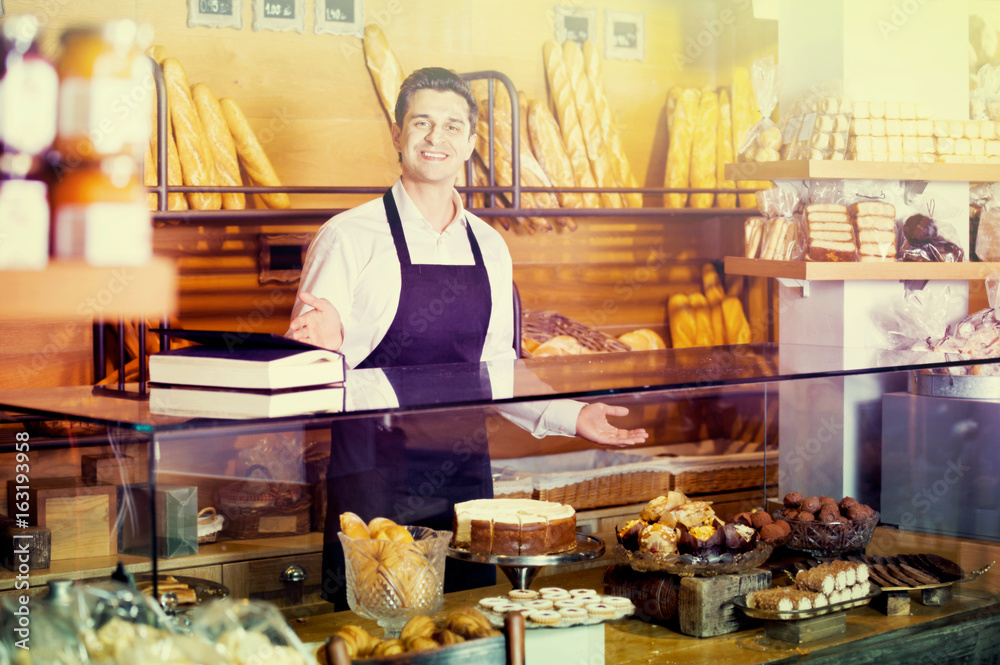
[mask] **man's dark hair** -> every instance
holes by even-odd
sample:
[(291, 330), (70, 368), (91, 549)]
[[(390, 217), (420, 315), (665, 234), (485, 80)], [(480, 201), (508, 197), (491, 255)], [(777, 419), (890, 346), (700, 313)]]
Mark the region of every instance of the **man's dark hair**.
[(478, 114), (478, 104), (468, 83), (451, 70), (438, 67), (427, 67), (413, 72), (405, 79), (400, 88), (394, 111), (395, 121), (398, 126), (402, 127), (406, 111), (414, 94), (423, 89), (454, 92), (467, 101), (469, 108), (470, 135), (475, 133)]

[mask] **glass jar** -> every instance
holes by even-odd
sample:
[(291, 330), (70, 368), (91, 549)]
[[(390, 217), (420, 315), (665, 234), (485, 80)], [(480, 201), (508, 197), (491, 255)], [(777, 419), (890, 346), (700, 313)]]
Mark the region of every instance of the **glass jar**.
[(136, 163), (130, 156), (114, 156), (68, 170), (52, 192), (54, 255), (61, 258), (85, 259), (89, 264), (111, 266), (139, 265), (147, 263), (152, 255), (152, 223), (150, 213), (146, 205), (146, 189), (142, 184)]
[(109, 21), (101, 28), (70, 29), (63, 34), (62, 43), (63, 48), (57, 64), (59, 79), (59, 104), (56, 146), (64, 163), (70, 167), (106, 156), (127, 154), (140, 159), (149, 140), (154, 87), (150, 62), (142, 53), (151, 41), (151, 31), (127, 19)]
[(0, 181), (0, 270), (41, 270), (47, 266), (49, 253), (49, 209), (46, 184), (36, 180), (11, 179)]
[(56, 114), (58, 95), (58, 77), (54, 67), (38, 50), (39, 22), (34, 15), (8, 17), (0, 27), (0, 176), (7, 178), (23, 178), (36, 175), (42, 164), (42, 156), (51, 148), (56, 132)]

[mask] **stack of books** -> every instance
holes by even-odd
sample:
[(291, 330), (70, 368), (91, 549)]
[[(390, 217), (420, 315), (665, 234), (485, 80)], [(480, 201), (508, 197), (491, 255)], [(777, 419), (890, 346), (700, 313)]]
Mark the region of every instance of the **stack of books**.
[(340, 353), (275, 335), (211, 331), (165, 330), (172, 337), (188, 340), (197, 344), (152, 354), (149, 360), (150, 412), (159, 415), (240, 419), (277, 417), (343, 411), (345, 396), (344, 380), (346, 372), (344, 357)]

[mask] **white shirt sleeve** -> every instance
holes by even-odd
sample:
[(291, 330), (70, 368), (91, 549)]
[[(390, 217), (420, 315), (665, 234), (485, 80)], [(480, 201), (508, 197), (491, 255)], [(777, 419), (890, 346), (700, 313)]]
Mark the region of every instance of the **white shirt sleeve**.
[[(327, 223), (318, 230), (307, 252), (305, 263), (301, 272), (299, 290), (327, 300), (337, 309), (342, 321), (346, 344), (346, 339), (353, 327), (352, 315), (356, 275), (358, 274), (356, 251), (351, 248), (347, 240), (335, 224)], [(296, 297), (291, 314), (291, 319), (313, 309)]]
[[(553, 435), (576, 436), (576, 425), (579, 414), (586, 403), (567, 399), (558, 399), (499, 404), (496, 408), (503, 417), (538, 438)], [(514, 363), (506, 361), (488, 363), (488, 369), (493, 399), (504, 399), (513, 397), (514, 389)]]

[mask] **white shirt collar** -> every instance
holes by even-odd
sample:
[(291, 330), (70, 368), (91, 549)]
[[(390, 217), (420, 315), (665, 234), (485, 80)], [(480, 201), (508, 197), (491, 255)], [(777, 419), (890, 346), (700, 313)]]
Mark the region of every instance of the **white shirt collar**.
[[(400, 177), (392, 187), (392, 192), (402, 224), (416, 224), (433, 232), (433, 228), (413, 202), (403, 185)], [(448, 233), (452, 229), (463, 229), (467, 223), (466, 212), (462, 202), (462, 198), (457, 191), (453, 188), (452, 195), (456, 205), (456, 215), (450, 224), (445, 228), (444, 233)]]

